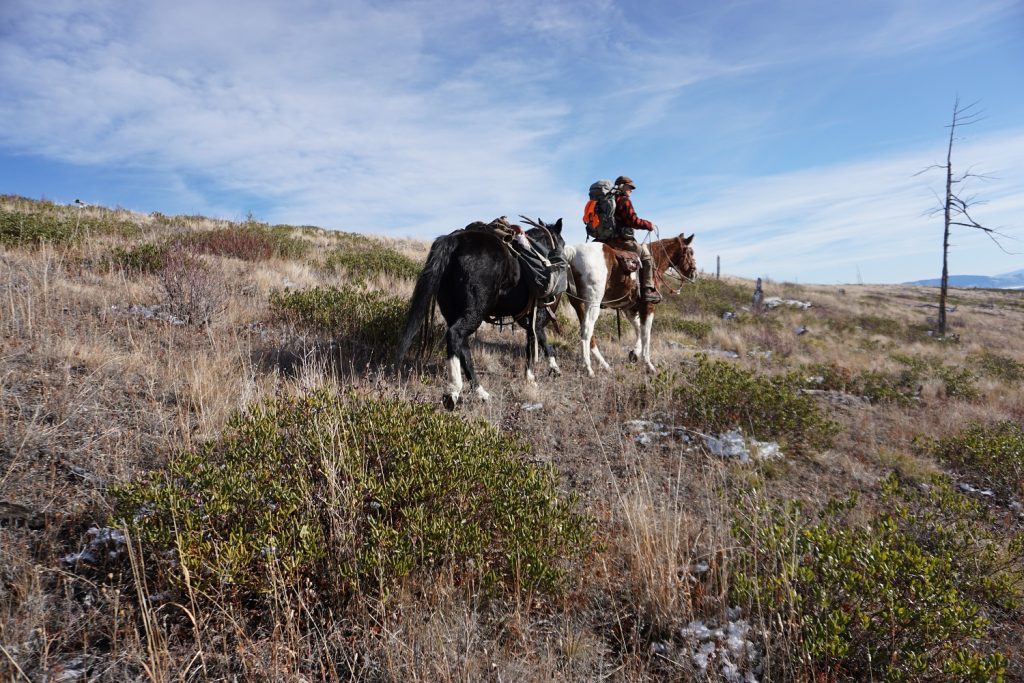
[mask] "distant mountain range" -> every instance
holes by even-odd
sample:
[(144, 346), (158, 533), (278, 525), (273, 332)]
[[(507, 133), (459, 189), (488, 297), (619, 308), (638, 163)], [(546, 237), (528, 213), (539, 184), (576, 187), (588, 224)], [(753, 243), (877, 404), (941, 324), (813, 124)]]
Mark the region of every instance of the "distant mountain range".
[[(973, 275), (949, 275), (948, 280), (949, 287), (967, 288), (1016, 289), (1024, 289), (1024, 269), (993, 276)], [(942, 279), (936, 278), (907, 282), (903, 284), (939, 287)]]

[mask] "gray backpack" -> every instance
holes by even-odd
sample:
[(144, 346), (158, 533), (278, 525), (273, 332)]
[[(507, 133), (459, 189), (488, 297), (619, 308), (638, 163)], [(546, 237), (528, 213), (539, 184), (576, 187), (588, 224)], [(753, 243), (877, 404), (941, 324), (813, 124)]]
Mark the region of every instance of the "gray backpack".
[(595, 201), (595, 212), (598, 220), (596, 225), (588, 225), (586, 229), (588, 236), (596, 240), (607, 240), (616, 236), (618, 231), (615, 222), (616, 197), (615, 188), (611, 180), (598, 180), (591, 185), (589, 191), (589, 199)]

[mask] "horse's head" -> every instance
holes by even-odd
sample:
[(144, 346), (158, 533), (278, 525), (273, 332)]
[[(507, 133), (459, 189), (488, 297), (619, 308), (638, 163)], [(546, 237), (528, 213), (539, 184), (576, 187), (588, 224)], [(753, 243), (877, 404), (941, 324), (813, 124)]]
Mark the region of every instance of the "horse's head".
[(684, 239), (681, 233), (676, 239), (680, 249), (680, 256), (674, 263), (677, 270), (683, 278), (693, 281), (697, 274), (697, 266), (693, 249), (691, 244), (695, 236), (695, 233)]
[(556, 248), (560, 249), (564, 247), (565, 243), (562, 234), (562, 220), (560, 217), (555, 223), (549, 224), (538, 218), (535, 220), (520, 216), (523, 220), (534, 227), (526, 231), (526, 235), (536, 242), (540, 243), (550, 249)]
[(694, 280), (697, 274), (697, 265), (691, 244), (695, 236), (684, 237), (685, 233), (676, 237), (660, 240), (656, 243), (657, 248), (652, 247), (652, 254), (656, 260), (661, 262), (660, 268), (665, 269), (672, 266), (684, 280)]

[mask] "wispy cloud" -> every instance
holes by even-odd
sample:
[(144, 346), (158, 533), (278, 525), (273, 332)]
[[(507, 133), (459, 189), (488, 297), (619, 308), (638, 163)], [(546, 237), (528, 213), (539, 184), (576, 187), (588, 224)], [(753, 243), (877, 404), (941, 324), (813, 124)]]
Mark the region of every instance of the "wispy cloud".
[[(920, 221), (919, 186), (905, 177), (921, 166), (915, 153), (893, 155), (863, 166), (814, 161), (815, 170), (753, 179), (767, 171), (744, 163), (764, 156), (776, 140), (831, 123), (789, 120), (789, 111), (827, 95), (797, 78), (784, 83), (785, 68), (810, 68), (822, 60), (876, 59), (947, 39), (959, 26), (989, 22), (1011, 11), (1006, 0), (988, 0), (965, 14), (939, 10), (919, 0), (862, 3), (829, 9), (817, 2), (772, 3), (738, 2), (688, 9), (672, 2), (626, 5), (609, 0), (512, 0), (492, 6), (468, 0), (452, 0), (444, 11), (426, 0), (329, 2), (148, 0), (125, 4), (114, 0), (6, 0), (0, 14), (0, 150), (92, 167), (143, 171), (189, 210), (223, 212), (230, 201), (256, 203), (267, 220), (428, 237), (473, 220), (520, 213), (575, 219), (591, 177), (629, 171), (665, 178), (684, 173), (703, 176), (702, 199), (679, 214), (668, 209), (666, 196), (647, 205), (673, 223), (697, 226), (706, 253), (719, 250), (738, 268), (800, 274), (798, 259), (779, 260), (777, 269), (764, 267), (758, 251), (764, 246), (818, 260), (868, 259), (883, 247), (863, 244), (865, 225)], [(678, 172), (672, 146), (708, 165)], [(794, 252), (789, 236), (798, 225), (804, 247)], [(825, 254), (850, 240), (862, 240), (836, 257)], [(233, 218), (253, 207), (240, 205), (226, 212)], [(721, 157), (733, 162), (714, 169), (708, 163)], [(999, 206), (1018, 201), (1009, 189)]]
[[(940, 263), (942, 218), (925, 214), (936, 205), (936, 192), (943, 192), (945, 178), (942, 171), (916, 176), (919, 171), (937, 162), (941, 150), (931, 149), (759, 178), (727, 181), (704, 201), (682, 210), (665, 210), (664, 226), (685, 226), (698, 233), (699, 253), (705, 256), (703, 267), (710, 268), (714, 255), (721, 255), (726, 272), (750, 276), (767, 274), (778, 279), (829, 282), (851, 282), (859, 273), (867, 281), (899, 281), (934, 276), (934, 269), (928, 259)], [(964, 141), (954, 149), (954, 169), (965, 169), (972, 159), (985, 159), (993, 179), (972, 185), (979, 198), (986, 203), (977, 207), (976, 218), (988, 227), (1000, 228), (1017, 240), (1024, 240), (1024, 225), (1020, 220), (1024, 206), (1024, 129), (991, 137)], [(958, 272), (990, 272), (1016, 269), (1024, 266), (1024, 256), (1006, 256), (979, 231), (956, 229), (952, 254)], [(1024, 251), (1024, 241), (1006, 241), (1009, 251)]]

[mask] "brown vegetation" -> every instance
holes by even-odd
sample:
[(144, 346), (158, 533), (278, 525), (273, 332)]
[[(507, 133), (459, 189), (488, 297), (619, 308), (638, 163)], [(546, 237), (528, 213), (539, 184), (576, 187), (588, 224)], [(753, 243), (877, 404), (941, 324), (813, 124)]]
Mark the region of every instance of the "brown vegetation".
[[(695, 621), (713, 629), (750, 624), (730, 662), (760, 680), (1024, 678), (1020, 498), (1023, 346), (1024, 293), (956, 290), (946, 340), (927, 335), (932, 289), (898, 286), (765, 285), (765, 294), (813, 302), (808, 310), (783, 306), (756, 315), (745, 309), (753, 283), (704, 277), (658, 306), (653, 347), (657, 376), (629, 364), (608, 311), (598, 329), (614, 371), (585, 378), (578, 356), (577, 329), (563, 309), (555, 342), (563, 375), (524, 385), (520, 332), (482, 328), (473, 351), (493, 400), (467, 402), (456, 415), (458, 439), (523, 444), (507, 451), (527, 483), (551, 475), (559, 490), (557, 509), (592, 520), (594, 544), (573, 537), (554, 581), (531, 581), (514, 549), (504, 560), (499, 591), (474, 557), (410, 552), (393, 576), (367, 572), (331, 597), (329, 567), (296, 566), (265, 546), (257, 563), (232, 564), (260, 574), (244, 591), (211, 584), (210, 564), (173, 548), (160, 550), (130, 519), (151, 514), (115, 493), (153, 473), (174, 484), (173, 467), (234, 433), (231, 449), (244, 453), (232, 415), (316, 396), (357, 396), (395, 406), (434, 405), (446, 377), (437, 351), (399, 381), (383, 361), (396, 298), (407, 301), (413, 287), (404, 263), (423, 260), (428, 245), (299, 228), (67, 207), (0, 197), (0, 678), (6, 680), (635, 680), (729, 680), (724, 639), (701, 635)], [(781, 441), (785, 458), (744, 463), (711, 455), (701, 435), (725, 430), (734, 421), (756, 439)], [(358, 272), (366, 291), (353, 289), (351, 252), (371, 253), (381, 272)], [(312, 517), (342, 514), (322, 504), (329, 483), (317, 479), (316, 495), (298, 505)], [(381, 463), (392, 432), (338, 441), (373, 445)], [(467, 510), (484, 515), (465, 482), (452, 482)], [(851, 549), (892, 554), (899, 561), (867, 565)], [(941, 601), (905, 577), (917, 572), (944, 590)], [(480, 520), (481, 529), (502, 528), (504, 548), (515, 548), (515, 519), (494, 528)], [(459, 475), (457, 457), (450, 469), (428, 474), (433, 485)], [(821, 617), (829, 613), (858, 619), (846, 627)], [(409, 529), (413, 518), (392, 518), (393, 530)], [(358, 513), (378, 501), (348, 498)], [(528, 504), (512, 495), (490, 507)], [(530, 543), (557, 542), (555, 531)], [(383, 567), (400, 556), (378, 554)]]

